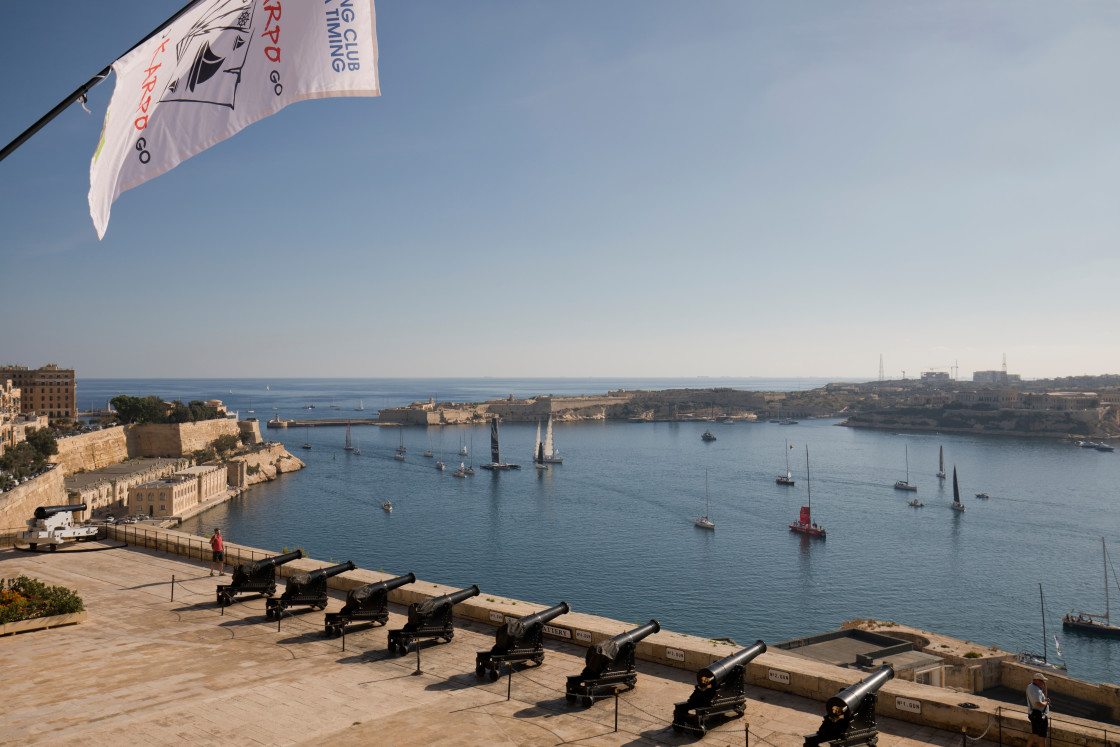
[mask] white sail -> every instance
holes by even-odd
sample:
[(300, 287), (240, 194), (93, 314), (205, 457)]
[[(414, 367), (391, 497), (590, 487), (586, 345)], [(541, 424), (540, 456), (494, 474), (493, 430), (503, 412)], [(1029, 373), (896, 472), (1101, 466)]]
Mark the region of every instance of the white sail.
[(534, 462), (537, 461), (538, 455), (540, 453), (541, 445), (541, 426), (539, 420), (536, 433), (535, 442), (533, 447), (532, 458)]
[(543, 452), (545, 457), (553, 457), (555, 452), (553, 440), (552, 419), (551, 414), (550, 416), (547, 425)]

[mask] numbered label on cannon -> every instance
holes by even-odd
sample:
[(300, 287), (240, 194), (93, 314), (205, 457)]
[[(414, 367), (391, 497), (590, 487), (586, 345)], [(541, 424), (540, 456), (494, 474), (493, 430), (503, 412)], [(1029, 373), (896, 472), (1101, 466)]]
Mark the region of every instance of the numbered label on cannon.
[(671, 660), (681, 661), (681, 662), (685, 661), (685, 652), (682, 650), (671, 648), (666, 648), (666, 657)]
[(505, 621), (505, 617), (503, 613), (492, 609), (489, 613), (489, 617), (492, 622), (496, 622), (501, 623)]
[(570, 630), (563, 628), (546, 625), (542, 625), (543, 633), (566, 639), (571, 639), (572, 635)]
[(904, 711), (917, 714), (921, 714), (921, 702), (916, 700), (896, 696), (895, 705), (897, 710)]
[(592, 639), (591, 633), (587, 631), (579, 630), (574, 631), (575, 640), (586, 643), (590, 644)]
[(785, 671), (770, 669), (768, 674), (769, 680), (774, 682), (788, 685), (790, 682), (790, 673)]

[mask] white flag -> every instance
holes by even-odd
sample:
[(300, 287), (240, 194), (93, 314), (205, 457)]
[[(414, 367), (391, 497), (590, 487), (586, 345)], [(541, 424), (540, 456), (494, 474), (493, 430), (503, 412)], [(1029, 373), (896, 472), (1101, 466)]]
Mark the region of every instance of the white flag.
[(112, 65), (117, 79), (97, 148), (91, 162), (89, 204), (98, 239), (105, 235), (112, 203), (123, 192), (174, 168), (177, 164), (298, 100), (341, 96), (379, 96), (374, 0), (201, 0), (170, 25)]

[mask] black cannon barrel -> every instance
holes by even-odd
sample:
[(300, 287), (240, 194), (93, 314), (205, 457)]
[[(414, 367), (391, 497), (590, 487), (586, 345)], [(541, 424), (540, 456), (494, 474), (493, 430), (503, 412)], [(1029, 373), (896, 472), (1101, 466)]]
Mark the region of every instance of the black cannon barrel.
[(245, 564), (247, 567), (247, 572), (254, 572), (278, 566), (303, 557), (302, 551), (296, 550), (287, 553), (262, 559)]
[(570, 607), (567, 603), (562, 601), (557, 605), (533, 614), (509, 622), (511, 623), (518, 623), (522, 628), (526, 629), (539, 624), (544, 624), (564, 614), (570, 612)]
[(585, 659), (589, 669), (596, 669), (608, 665), (618, 657), (620, 650), (630, 644), (635, 644), (649, 635), (660, 631), (660, 625), (656, 619), (652, 619), (649, 623), (629, 631), (617, 635), (610, 639), (598, 642), (588, 649)]
[(84, 502), (79, 504), (48, 506), (42, 506), (35, 508), (34, 517), (41, 520), (62, 512), (75, 511), (81, 511), (86, 509), (86, 505)]
[(850, 686), (828, 700), (826, 704), (826, 711), (832, 713), (834, 708), (845, 709), (853, 713), (858, 710), (864, 699), (870, 693), (876, 692), (881, 686), (894, 677), (895, 673), (893, 668), (889, 665), (883, 665), (880, 669), (868, 678)]
[(763, 640), (757, 640), (753, 645), (727, 657), (721, 659), (698, 671), (697, 676), (697, 682), (703, 686), (708, 678), (716, 683), (722, 683), (736, 667), (744, 666), (758, 656), (768, 650)]
[(415, 582), (416, 578), (413, 572), (408, 573), (408, 574), (379, 582), (372, 583), (352, 590), (348, 593), (348, 600), (360, 601), (368, 598), (376, 594), (389, 591), (411, 583)]
[[(438, 597), (432, 598), (426, 601), (431, 603), (434, 610), (445, 606), (451, 606), (459, 603), (469, 598), (476, 596), (480, 594), (480, 589), (477, 585)], [(423, 606), (424, 602), (419, 603)]]
[(323, 568), (293, 576), (290, 580), (291, 583), (309, 583), (324, 578), (329, 578), (347, 571), (353, 571), (356, 567), (352, 560), (347, 562)]

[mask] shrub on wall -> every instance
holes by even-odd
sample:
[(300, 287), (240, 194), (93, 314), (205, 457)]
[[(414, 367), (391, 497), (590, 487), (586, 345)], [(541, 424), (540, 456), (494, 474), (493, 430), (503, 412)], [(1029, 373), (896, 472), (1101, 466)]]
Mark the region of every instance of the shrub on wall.
[(0, 579), (0, 623), (5, 623), (44, 617), (80, 612), (85, 609), (81, 598), (73, 591), (64, 587), (53, 586), (49, 587), (40, 581), (23, 576), (12, 579)]

